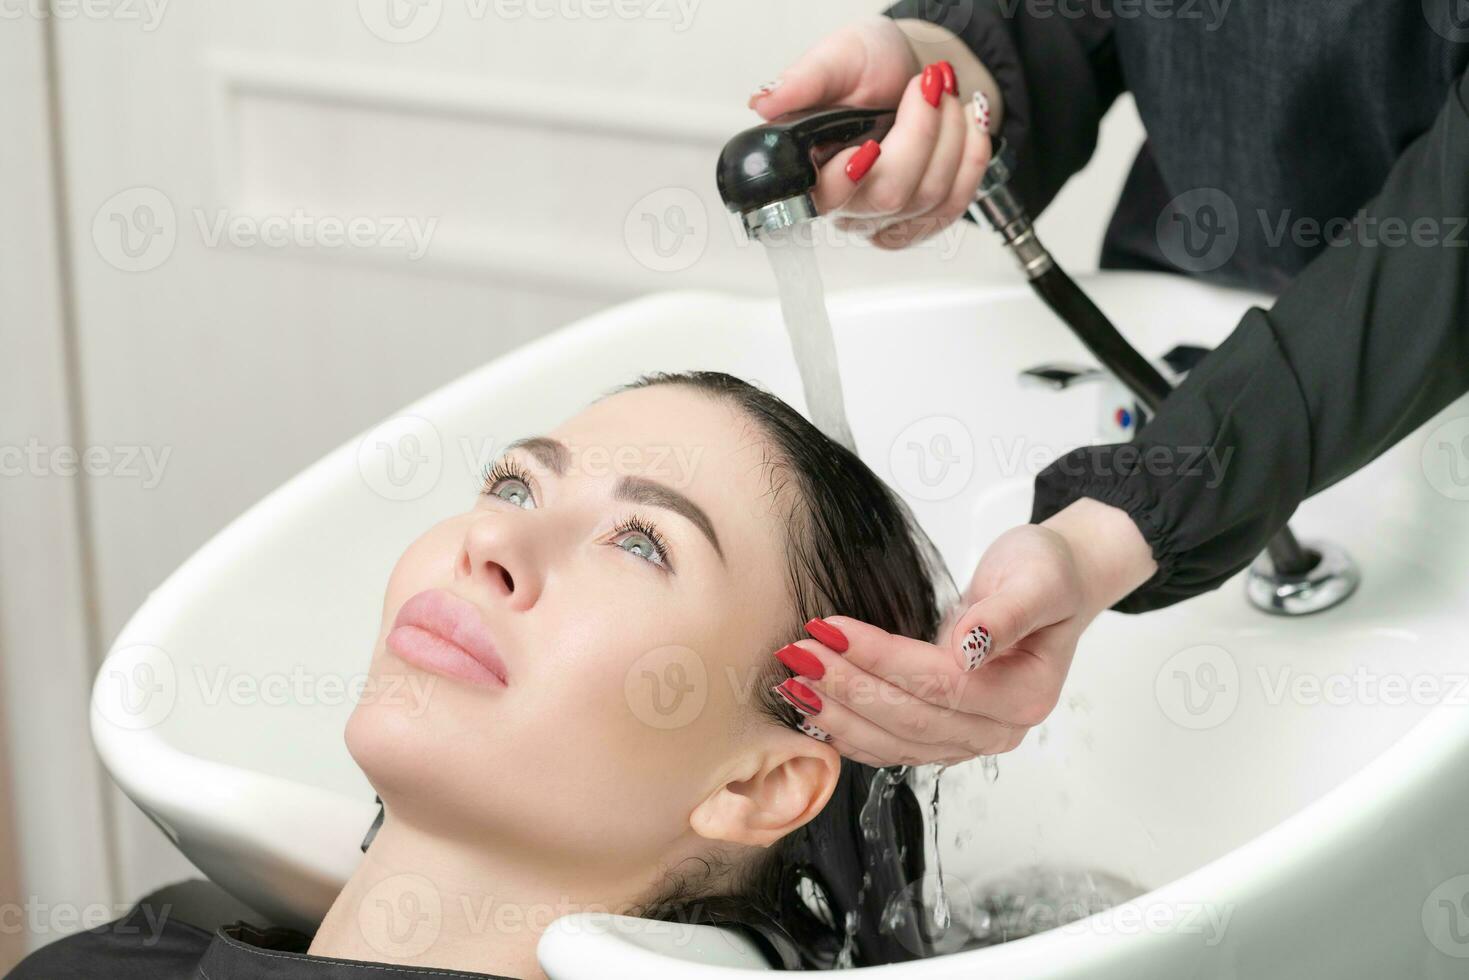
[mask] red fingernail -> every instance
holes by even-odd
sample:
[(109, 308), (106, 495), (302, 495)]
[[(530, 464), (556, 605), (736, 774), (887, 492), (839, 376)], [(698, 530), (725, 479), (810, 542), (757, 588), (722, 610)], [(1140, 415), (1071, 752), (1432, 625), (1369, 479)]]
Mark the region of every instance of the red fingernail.
[(861, 180), (869, 171), (880, 155), (882, 146), (875, 140), (868, 140), (852, 157), (846, 166), (845, 171), (850, 180), (855, 183)]
[(776, 658), (795, 673), (801, 676), (813, 679), (821, 679), (824, 675), (825, 669), (820, 659), (809, 651), (794, 644), (790, 644), (775, 653)]
[(805, 628), (809, 635), (838, 653), (847, 651), (849, 644), (847, 638), (837, 628), (821, 619), (812, 619), (805, 624)]
[(942, 74), (937, 64), (929, 64), (923, 71), (921, 78), (921, 88), (924, 98), (932, 107), (938, 107), (944, 90), (944, 82)]
[(774, 691), (781, 696), (795, 709), (805, 715), (815, 715), (820, 713), (822, 709), (822, 702), (819, 696), (812, 690), (795, 679), (789, 679), (774, 687)]
[(957, 94), (958, 89), (955, 71), (952, 66), (948, 61), (942, 61), (937, 64), (942, 77), (944, 91), (950, 94)]

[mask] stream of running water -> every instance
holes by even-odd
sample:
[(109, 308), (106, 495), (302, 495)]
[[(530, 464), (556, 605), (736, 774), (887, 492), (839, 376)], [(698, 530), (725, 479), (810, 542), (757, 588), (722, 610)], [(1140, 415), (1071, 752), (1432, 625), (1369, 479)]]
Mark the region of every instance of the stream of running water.
[(813, 243), (800, 233), (801, 225), (763, 234), (764, 250), (776, 278), (784, 321), (803, 386), (810, 418), (816, 426), (831, 438), (855, 453), (856, 448), (846, 415), (835, 345), (825, 301), (823, 285)]

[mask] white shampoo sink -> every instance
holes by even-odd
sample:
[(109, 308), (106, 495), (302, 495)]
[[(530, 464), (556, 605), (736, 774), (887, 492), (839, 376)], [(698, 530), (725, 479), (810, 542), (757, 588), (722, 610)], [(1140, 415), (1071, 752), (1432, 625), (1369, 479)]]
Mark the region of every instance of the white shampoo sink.
[[(1138, 899), (1064, 927), (987, 948), (866, 972), (897, 978), (1388, 980), (1469, 976), (1469, 566), (1469, 401), (1460, 401), (1371, 466), (1301, 507), (1293, 524), (1304, 539), (1326, 538), (1345, 548), (1361, 567), (1363, 586), (1343, 607), (1302, 619), (1271, 618), (1247, 606), (1241, 582), (1145, 617), (1105, 613), (1083, 640), (1060, 707), (988, 781), (975, 763), (944, 776), (944, 871), (972, 888), (1032, 865), (1110, 873), (1147, 889)], [(153, 593), (120, 635), (94, 686), (93, 738), (118, 785), (219, 885), (278, 922), (312, 929), (361, 856), (359, 844), (378, 810), (341, 737), (352, 702), (331, 682), (301, 694), (290, 678), (361, 678), (376, 633), (383, 585), (397, 555), (424, 527), (464, 507), (475, 491), (479, 459), (517, 436), (549, 428), (610, 388), (651, 370), (720, 369), (759, 382), (800, 406), (800, 386), (774, 303), (682, 292), (651, 297), (591, 317), (469, 374), (329, 455), (230, 524)], [(1018, 385), (1020, 371), (1046, 361), (1090, 361), (1084, 350), (1024, 286), (1009, 288), (914, 288), (834, 296), (830, 304), (853, 431), (864, 459), (906, 496), (961, 581), (995, 534), (1028, 518), (1032, 475), (1059, 452), (1096, 439), (1107, 406), (1102, 385), (1055, 392)], [(665, 944), (571, 916), (541, 940), (542, 963), (557, 978), (733, 977), (750, 957), (706, 931)], [(1108, 274), (1081, 283), (1143, 352), (1156, 357), (1179, 343), (1219, 344), (1254, 298), (1160, 275)]]

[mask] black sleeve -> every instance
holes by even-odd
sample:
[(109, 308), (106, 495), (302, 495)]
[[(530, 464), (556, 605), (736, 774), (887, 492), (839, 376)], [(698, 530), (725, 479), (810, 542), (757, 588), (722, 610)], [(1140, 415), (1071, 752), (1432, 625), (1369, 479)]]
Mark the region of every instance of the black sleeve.
[[(1126, 612), (1154, 610), (1217, 587), (1249, 563), (1285, 523), (1301, 501), (1360, 469), (1469, 389), (1469, 75), (1459, 77), (1434, 124), (1399, 157), (1379, 195), (1359, 214), (1343, 240), (1329, 246), (1292, 283), (1269, 312), (1253, 308), (1226, 342), (1199, 365), (1131, 444), (1082, 448), (1064, 456), (1036, 477), (1032, 521), (1041, 521), (1083, 496), (1127, 510), (1150, 543), (1160, 568), (1154, 578), (1113, 608)], [(1202, 452), (1224, 467), (1222, 477), (1206, 466), (1193, 473), (1180, 462)]]
[(1003, 100), (1003, 123), (998, 135), (1004, 137), (1015, 153), (1015, 175), (1010, 185), (1034, 218), (1046, 208), (1064, 183), (1087, 164), (1095, 148), (1100, 120), (1124, 88), (1113, 41), (1110, 0), (1084, 4), (1071, 15), (1034, 16), (1027, 11), (1032, 5), (1012, 0), (900, 0), (884, 12), (893, 19), (918, 19), (944, 26), (962, 39), (995, 78)]

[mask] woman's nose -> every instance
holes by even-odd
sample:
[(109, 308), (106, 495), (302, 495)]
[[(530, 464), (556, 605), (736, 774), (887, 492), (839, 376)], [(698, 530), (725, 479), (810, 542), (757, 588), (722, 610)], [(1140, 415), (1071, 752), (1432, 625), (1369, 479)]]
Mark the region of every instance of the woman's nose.
[(466, 530), (455, 569), (456, 579), (466, 582), (489, 597), (505, 600), (517, 608), (529, 608), (538, 598), (542, 577), (533, 548), (527, 521), (523, 516), (517, 519), (498, 514), (483, 514), (475, 517)]

